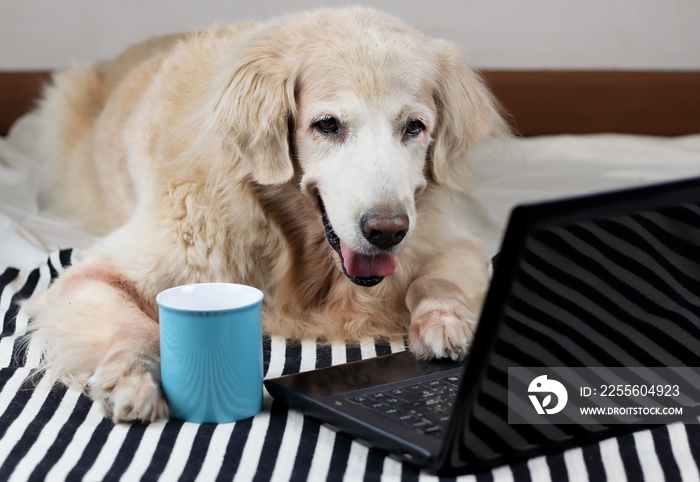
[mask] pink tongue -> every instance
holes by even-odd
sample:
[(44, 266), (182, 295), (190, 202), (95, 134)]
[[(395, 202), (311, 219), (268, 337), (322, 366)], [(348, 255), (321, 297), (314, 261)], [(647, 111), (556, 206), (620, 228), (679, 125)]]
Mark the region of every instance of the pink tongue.
[(398, 263), (398, 255), (379, 255), (371, 256), (359, 254), (354, 252), (340, 240), (340, 246), (346, 272), (351, 276), (356, 277), (383, 277), (390, 276), (394, 271)]

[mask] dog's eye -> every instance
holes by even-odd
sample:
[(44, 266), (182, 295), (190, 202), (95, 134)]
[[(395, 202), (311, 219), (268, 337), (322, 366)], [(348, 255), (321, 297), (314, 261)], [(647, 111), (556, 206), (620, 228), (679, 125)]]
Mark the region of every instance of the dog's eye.
[(415, 137), (422, 133), (425, 129), (423, 122), (417, 119), (410, 119), (407, 123), (405, 128), (406, 136), (409, 137)]
[(334, 134), (338, 133), (339, 129), (339, 125), (337, 121), (334, 117), (325, 117), (315, 122), (314, 126), (318, 131), (324, 134)]

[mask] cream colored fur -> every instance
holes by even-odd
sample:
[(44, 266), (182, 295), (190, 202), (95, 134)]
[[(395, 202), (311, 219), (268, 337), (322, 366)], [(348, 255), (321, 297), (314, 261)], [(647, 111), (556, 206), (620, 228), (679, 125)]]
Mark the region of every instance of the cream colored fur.
[[(112, 63), (75, 67), (55, 77), (41, 108), (55, 206), (104, 238), (84, 254), (84, 259), (65, 272), (46, 293), (29, 303), (33, 334), (44, 350), (46, 363), (58, 370), (63, 381), (85, 387), (115, 421), (154, 420), (169, 414), (160, 389), (156, 294), (167, 287), (194, 282), (234, 282), (254, 285), (265, 292), (263, 328), (268, 333), (288, 337), (333, 340), (408, 334), (410, 348), (418, 357), (463, 357), (470, 342), (487, 280), (487, 259), (461, 223), (456, 189), (467, 189), (465, 168), (469, 146), (506, 130), (490, 94), (453, 45), (421, 35), (395, 19), (370, 9), (321, 10), (271, 21), (151, 40), (132, 48)], [(400, 256), (397, 270), (375, 287), (356, 286), (342, 274), (339, 256), (326, 240), (318, 200), (323, 199), (331, 224), (340, 238), (355, 251), (371, 255), (375, 250), (357, 228), (363, 212), (406, 213), (410, 227), (406, 238), (390, 252)], [(334, 117), (342, 127), (342, 136), (328, 136), (315, 127), (319, 119)], [(410, 120), (418, 119), (425, 128), (413, 136), (405, 132)]]

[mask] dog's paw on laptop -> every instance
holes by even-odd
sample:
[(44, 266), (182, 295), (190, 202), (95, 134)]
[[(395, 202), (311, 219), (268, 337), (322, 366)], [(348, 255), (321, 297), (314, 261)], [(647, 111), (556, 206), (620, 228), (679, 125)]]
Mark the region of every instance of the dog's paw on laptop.
[(434, 300), (426, 299), (421, 302), (413, 314), (409, 329), (409, 348), (415, 356), (422, 359), (449, 358), (453, 360), (460, 360), (466, 357), (468, 346), (473, 337), (477, 319), (475, 314), (462, 302), (455, 300)]
[(91, 397), (101, 404), (105, 415), (115, 422), (131, 422), (135, 421), (150, 422), (167, 418), (170, 413), (160, 385), (159, 363), (145, 356), (137, 357), (132, 353), (118, 352), (108, 358), (105, 362), (100, 365), (95, 373), (88, 381), (87, 387)]

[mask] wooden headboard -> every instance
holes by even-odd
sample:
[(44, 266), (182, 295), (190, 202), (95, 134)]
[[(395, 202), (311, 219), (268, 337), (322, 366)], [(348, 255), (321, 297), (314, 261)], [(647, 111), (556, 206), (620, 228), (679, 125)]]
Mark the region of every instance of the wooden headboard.
[[(700, 133), (700, 71), (483, 71), (484, 77), (509, 114), (514, 130), (521, 135), (538, 135), (568, 133), (574, 134), (608, 132), (657, 135), (677, 135)], [(13, 121), (33, 107), (43, 85), (50, 77), (49, 72), (0, 72), (0, 135), (5, 135)]]

